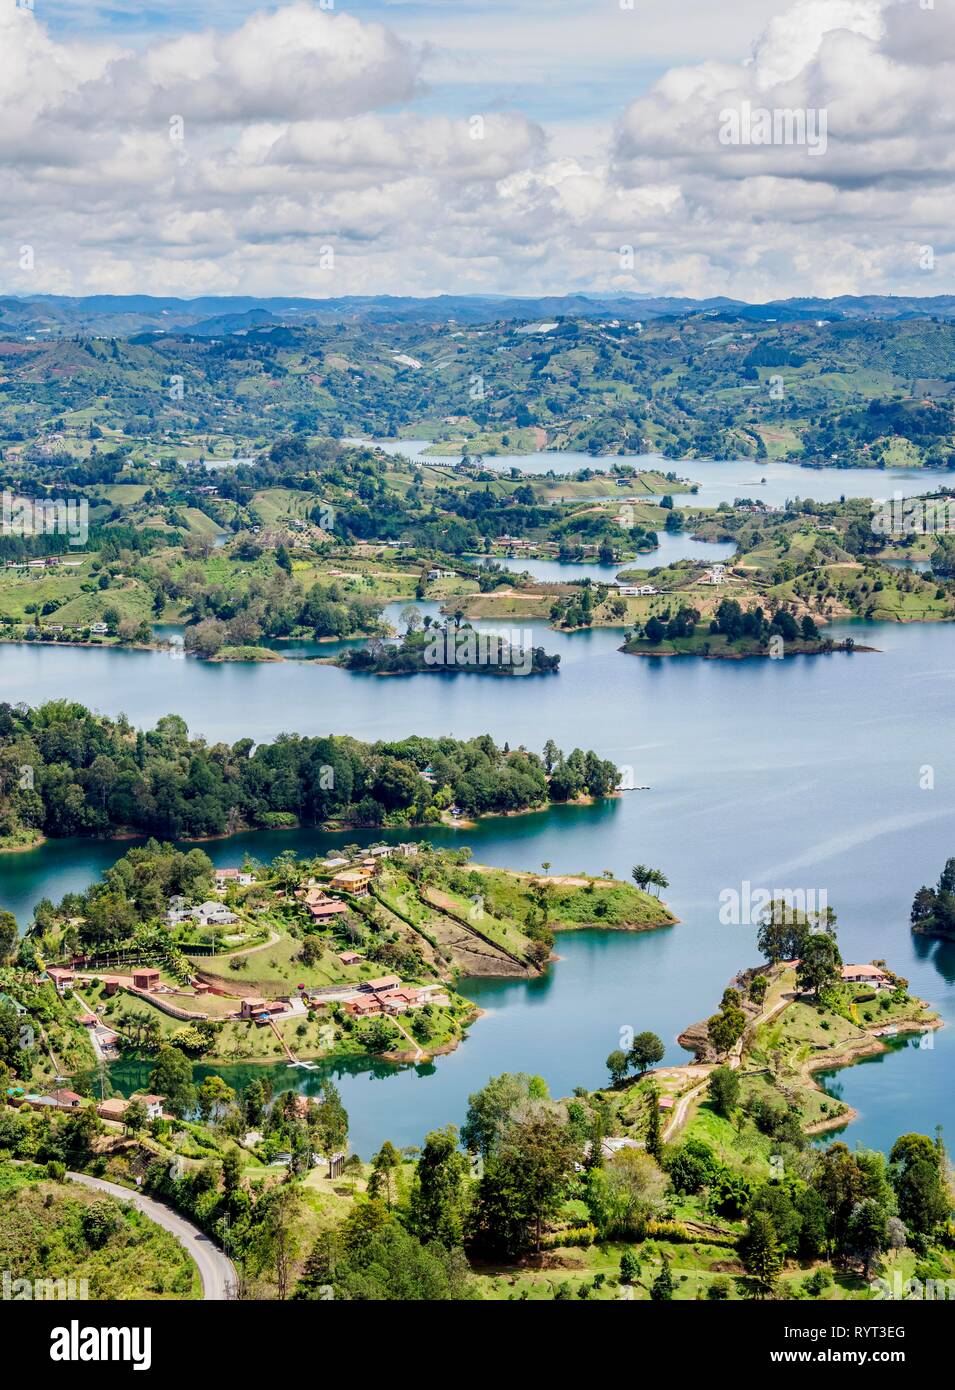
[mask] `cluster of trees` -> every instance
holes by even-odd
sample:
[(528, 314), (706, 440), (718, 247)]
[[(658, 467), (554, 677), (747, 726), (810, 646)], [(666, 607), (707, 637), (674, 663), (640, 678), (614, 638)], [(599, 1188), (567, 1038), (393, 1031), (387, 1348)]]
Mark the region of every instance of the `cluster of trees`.
[(84, 891), (67, 893), (56, 908), (48, 899), (42, 899), (35, 907), (32, 933), (21, 942), (20, 953), (22, 961), (33, 949), (33, 942), (57, 926), (63, 927), (58, 952), (73, 953), (89, 948), (97, 948), (137, 939), (150, 948), (166, 944), (146, 938), (140, 930), (147, 924), (156, 922), (164, 916), (170, 896), (182, 896), (189, 904), (210, 898), (213, 890), (213, 864), (207, 855), (199, 849), (180, 851), (170, 844), (150, 840), (146, 845), (129, 850)]
[(408, 629), (397, 644), (374, 639), (367, 647), (344, 652), (337, 658), (338, 664), (351, 671), (391, 675), (437, 672), (442, 673), (471, 672), (500, 675), (557, 673), (560, 662), (560, 654), (548, 654), (543, 647), (519, 648), (493, 633), (479, 632), (469, 625), (449, 621), (442, 625), (434, 624), (426, 618), (423, 630)]
[[(814, 620), (807, 613), (800, 624), (786, 608), (779, 608), (770, 620), (759, 605), (747, 610), (736, 600), (727, 598), (722, 600), (709, 624), (709, 634), (725, 636), (728, 641), (751, 640), (764, 647), (772, 637), (780, 637), (785, 641), (815, 641), (819, 639), (819, 632)], [(652, 615), (636, 634), (654, 647), (665, 640), (693, 638), (701, 616), (697, 609), (684, 605), (674, 614)]]
[(719, 1012), (710, 1017), (707, 1023), (707, 1034), (710, 1044), (718, 1055), (724, 1055), (740, 1040), (746, 1027), (747, 1017), (741, 1006), (742, 1000), (740, 993), (735, 989), (727, 987), (722, 997)]
[(746, 637), (764, 645), (772, 636), (779, 636), (785, 641), (795, 641), (798, 637), (805, 641), (818, 641), (819, 634), (814, 620), (807, 614), (800, 625), (788, 610), (780, 608), (769, 621), (760, 606), (745, 611), (735, 599), (723, 599), (720, 604), (710, 624), (710, 633), (724, 635), (730, 642)]
[(471, 740), (414, 738), (368, 745), (347, 737), (316, 738), (282, 735), (274, 743), (257, 745), (249, 738), (230, 745), (191, 738), (184, 720), (172, 715), (160, 719), (152, 731), (135, 731), (124, 717), (109, 721), (70, 701), (56, 701), (34, 709), (0, 703), (0, 838), (31, 830), (51, 837), (109, 835), (121, 829), (173, 839), (229, 833), (245, 826), (277, 826), (337, 819), (361, 825), (429, 823), (452, 803), (472, 814), (513, 811), (586, 793), (600, 797), (613, 791), (620, 778), (615, 764), (576, 749), (566, 757), (550, 743), (544, 758), (523, 749), (499, 748), (488, 735)]
[(604, 607), (608, 617), (614, 620), (620, 620), (626, 617), (626, 601), (605, 586), (596, 586), (588, 580), (576, 586), (572, 594), (555, 600), (550, 611), (551, 622), (568, 629), (592, 626), (597, 608)]
[(280, 638), (303, 632), (311, 634), (315, 639), (348, 637), (373, 631), (378, 625), (380, 605), (371, 598), (347, 595), (338, 583), (315, 584), (306, 592), (283, 572), (282, 561), (285, 557), (281, 547), (277, 553), (278, 570), (268, 579), (252, 575), (246, 588), (238, 593), (227, 592), (205, 582), (199, 569), (190, 577), (189, 566), (181, 581), (166, 583), (164, 573), (152, 574), (154, 591), (159, 595), (186, 599), (188, 603), (184, 641), (186, 649), (208, 659), (226, 647), (257, 645), (264, 638)]
[(606, 1063), (613, 1087), (620, 1086), (626, 1079), (632, 1067), (639, 1077), (662, 1059), (665, 1052), (664, 1044), (657, 1034), (649, 1031), (643, 1031), (634, 1035), (628, 1049), (616, 1049), (608, 1055)]
[(773, 965), (785, 960), (799, 960), (796, 975), (798, 985), (819, 999), (827, 989), (838, 982), (843, 961), (836, 942), (837, 917), (833, 909), (828, 906), (819, 910), (805, 910), (793, 902), (782, 898), (772, 900), (758, 915), (757, 946), (761, 954)]
[(839, 1267), (856, 1271), (868, 1280), (882, 1253), (909, 1244), (921, 1251), (936, 1237), (949, 1215), (951, 1204), (946, 1185), (944, 1150), (926, 1136), (908, 1133), (897, 1140), (890, 1152), (888, 1165), (880, 1152), (851, 1151), (842, 1143), (833, 1144), (808, 1166), (808, 1177), (789, 1176), (750, 1190), (744, 1203), (748, 1230), (740, 1245), (741, 1258), (759, 1297), (774, 1293), (784, 1261), (788, 1258), (810, 1259), (829, 1258)]
[(948, 858), (934, 889), (923, 885), (916, 893), (911, 910), (911, 923), (913, 932), (931, 936), (955, 937), (955, 858)]
[(643, 637), (652, 645), (657, 645), (665, 639), (677, 639), (693, 637), (700, 615), (699, 610), (682, 605), (678, 612), (667, 619), (655, 616), (649, 618), (643, 628)]

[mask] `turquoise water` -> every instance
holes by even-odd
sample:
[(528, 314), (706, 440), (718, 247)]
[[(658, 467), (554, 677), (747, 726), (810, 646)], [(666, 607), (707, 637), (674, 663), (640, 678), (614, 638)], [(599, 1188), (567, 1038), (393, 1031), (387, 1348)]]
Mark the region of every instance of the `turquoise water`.
[[(954, 846), (955, 750), (951, 716), (955, 670), (955, 628), (881, 625), (863, 631), (880, 653), (732, 663), (626, 657), (618, 652), (620, 633), (537, 634), (563, 656), (560, 676), (498, 684), (458, 674), (383, 681), (315, 665), (213, 666), (147, 653), (5, 646), (0, 651), (0, 698), (38, 701), (64, 694), (142, 725), (178, 710), (195, 732), (218, 738), (269, 738), (284, 730), (375, 738), (423, 733), (471, 736), (481, 732), (539, 749), (549, 735), (567, 749), (579, 743), (634, 768), (634, 781), (651, 787), (590, 808), (566, 807), (514, 819), (484, 821), (472, 831), (440, 830), (432, 838), (472, 844), (477, 859), (517, 868), (550, 861), (555, 872), (610, 869), (625, 876), (637, 860), (661, 867), (672, 882), (665, 896), (682, 922), (670, 930), (640, 935), (585, 933), (559, 938), (559, 960), (546, 979), (526, 983), (468, 982), (464, 990), (486, 1011), (463, 1048), (432, 1066), (381, 1076), (381, 1068), (348, 1070), (340, 1079), (360, 1152), (385, 1138), (414, 1143), (432, 1125), (462, 1119), (468, 1093), (504, 1068), (541, 1072), (556, 1093), (600, 1081), (621, 1027), (651, 1028), (667, 1040), (667, 1061), (686, 1060), (674, 1039), (685, 1024), (708, 1014), (729, 976), (754, 959), (752, 928), (719, 923), (719, 891), (742, 884), (824, 890), (838, 915), (845, 958), (887, 957), (949, 1018), (955, 1017), (955, 950), (912, 938), (907, 914), (915, 888), (934, 879)], [(862, 1113), (849, 1135), (883, 1143), (901, 1127), (923, 1130), (955, 1121), (948, 1052), (952, 1032), (941, 1031), (932, 1050), (912, 1051), (840, 1072), (837, 1086)], [(0, 901), (23, 917), (34, 900), (84, 885), (117, 855), (117, 845), (54, 841), (39, 850), (0, 859)], [(247, 849), (267, 859), (281, 848), (323, 849), (336, 838), (302, 831), (243, 836), (205, 846), (217, 863), (236, 864)], [(312, 1086), (317, 1075), (281, 1070), (284, 1080)], [(936, 789), (920, 791), (920, 769), (932, 764)]]

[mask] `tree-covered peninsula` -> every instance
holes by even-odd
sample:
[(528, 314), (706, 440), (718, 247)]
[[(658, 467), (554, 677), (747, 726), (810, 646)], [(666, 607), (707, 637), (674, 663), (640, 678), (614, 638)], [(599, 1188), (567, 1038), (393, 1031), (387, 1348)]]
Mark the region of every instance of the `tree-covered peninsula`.
[(166, 715), (149, 731), (134, 729), (124, 717), (106, 719), (73, 702), (55, 701), (36, 708), (0, 704), (0, 847), (30, 846), (45, 837), (139, 834), (181, 839), (226, 835), (247, 828), (287, 828), (299, 825), (405, 826), (437, 823), (444, 819), (524, 811), (588, 796), (612, 795), (621, 779), (614, 763), (577, 748), (566, 755), (549, 740), (544, 755), (497, 745), (487, 734), (471, 740), (413, 737), (396, 742), (364, 743), (350, 737), (281, 735), (273, 742), (256, 745), (250, 737), (228, 745), (192, 737), (180, 716)]

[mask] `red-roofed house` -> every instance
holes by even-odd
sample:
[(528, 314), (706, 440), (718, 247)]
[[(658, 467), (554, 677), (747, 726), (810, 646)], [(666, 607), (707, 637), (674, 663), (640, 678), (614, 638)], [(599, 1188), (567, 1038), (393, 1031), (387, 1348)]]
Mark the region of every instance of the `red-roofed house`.
[(890, 980), (885, 971), (878, 967), (870, 964), (845, 964), (841, 970), (841, 979), (846, 982), (868, 984), (878, 989), (890, 986)]
[(377, 993), (387, 992), (394, 989), (398, 989), (401, 985), (400, 977), (396, 975), (387, 975), (385, 976), (362, 982), (361, 988), (365, 990)]
[(382, 1000), (375, 994), (361, 996), (348, 1001), (345, 1006), (347, 1011), (354, 1017), (366, 1017), (379, 1016), (384, 1012)]
[(50, 1096), (56, 1103), (59, 1108), (68, 1109), (76, 1109), (83, 1105), (83, 1097), (70, 1090), (64, 1089), (60, 1089), (51, 1092)]

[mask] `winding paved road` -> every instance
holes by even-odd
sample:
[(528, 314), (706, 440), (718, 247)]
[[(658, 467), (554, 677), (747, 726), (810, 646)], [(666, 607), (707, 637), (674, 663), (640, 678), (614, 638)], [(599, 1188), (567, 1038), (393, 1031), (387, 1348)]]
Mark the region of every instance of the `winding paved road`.
[(237, 1284), (236, 1271), (231, 1261), (205, 1234), (169, 1207), (139, 1192), (86, 1174), (70, 1171), (66, 1177), (90, 1188), (102, 1191), (119, 1200), (131, 1203), (151, 1220), (175, 1236), (186, 1249), (197, 1265), (202, 1285), (204, 1301), (226, 1301)]

